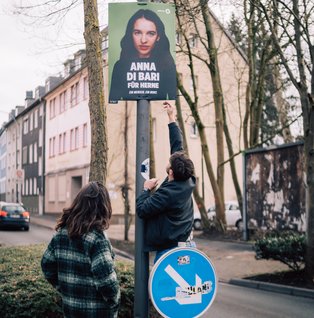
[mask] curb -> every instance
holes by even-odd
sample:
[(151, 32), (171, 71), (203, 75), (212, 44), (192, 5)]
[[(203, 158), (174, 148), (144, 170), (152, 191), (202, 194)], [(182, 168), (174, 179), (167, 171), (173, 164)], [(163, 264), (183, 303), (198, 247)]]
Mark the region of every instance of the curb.
[(247, 279), (232, 279), (227, 283), (231, 284), (246, 287), (252, 288), (279, 293), (285, 294), (302, 297), (310, 298), (314, 299), (314, 290), (307, 289), (282, 285), (270, 283), (261, 282)]

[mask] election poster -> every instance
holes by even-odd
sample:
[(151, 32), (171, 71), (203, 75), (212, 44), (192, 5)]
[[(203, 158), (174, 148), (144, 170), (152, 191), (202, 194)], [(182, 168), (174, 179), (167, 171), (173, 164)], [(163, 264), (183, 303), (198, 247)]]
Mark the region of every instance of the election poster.
[(109, 3), (109, 57), (108, 61), (109, 67), (109, 103), (114, 103), (125, 100), (176, 100), (176, 77), (175, 54), (175, 10), (174, 6), (170, 4), (150, 3), (143, 5), (136, 3)]

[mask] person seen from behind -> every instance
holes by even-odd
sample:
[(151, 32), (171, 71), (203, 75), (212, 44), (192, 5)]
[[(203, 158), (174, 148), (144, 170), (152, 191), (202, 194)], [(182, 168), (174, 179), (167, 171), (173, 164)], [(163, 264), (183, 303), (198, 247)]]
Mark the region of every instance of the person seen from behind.
[(171, 249), (182, 246), (187, 246), (194, 247), (195, 243), (191, 239), (193, 220), (193, 210), (192, 193), (196, 183), (194, 175), (194, 164), (183, 151), (183, 141), (181, 131), (175, 121), (175, 117), (173, 108), (168, 102), (164, 102), (164, 107), (167, 113), (169, 121), (168, 125), (171, 151), (171, 155), (166, 169), (167, 177), (156, 191), (152, 191), (158, 186), (158, 179), (154, 178), (144, 182), (144, 187), (143, 191), (136, 200), (137, 214), (140, 218), (145, 219), (145, 247), (146, 251), (156, 251), (155, 262), (165, 253)]
[(112, 211), (108, 190), (100, 182), (90, 182), (82, 188), (69, 208), (65, 208), (56, 226), (56, 232), (43, 255), (41, 263), (42, 270), (47, 281), (61, 294), (62, 298), (64, 317), (70, 318), (113, 318), (117, 317), (120, 298), (120, 291), (114, 264), (114, 253), (110, 242), (104, 229), (108, 229)]

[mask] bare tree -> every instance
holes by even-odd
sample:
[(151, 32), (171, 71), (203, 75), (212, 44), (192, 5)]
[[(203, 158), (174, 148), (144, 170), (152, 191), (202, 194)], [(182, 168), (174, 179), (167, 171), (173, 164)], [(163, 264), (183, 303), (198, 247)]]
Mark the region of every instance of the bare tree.
[[(177, 8), (177, 13), (178, 27), (181, 33), (184, 43), (178, 50), (187, 56), (190, 70), (193, 87), (193, 96), (190, 96), (184, 88), (179, 79), (178, 86), (190, 108), (199, 132), (205, 163), (214, 194), (217, 208), (217, 219), (221, 224), (225, 224), (224, 205), (224, 165), (226, 162), (224, 159), (224, 140), (226, 140), (228, 151), (231, 171), (236, 193), (240, 206), (242, 206), (242, 197), (241, 188), (239, 184), (234, 161), (235, 154), (234, 153), (232, 140), (227, 123), (227, 118), (219, 67), (218, 62), (218, 57), (219, 47), (215, 45), (212, 23), (212, 17), (208, 5), (208, 1), (194, 1), (191, 3), (188, 1), (175, 1)], [(210, 162), (207, 143), (203, 124), (198, 111), (198, 96), (195, 72), (193, 64), (197, 60), (204, 64), (210, 73), (212, 87), (208, 90), (212, 90), (215, 113), (217, 156), (217, 181)], [(191, 48), (191, 39), (188, 35), (192, 32), (194, 32), (203, 49), (203, 53)]]
[(104, 97), (103, 63), (101, 45), (101, 37), (99, 27), (98, 15), (97, 0), (84, 0), (84, 24), (85, 28), (84, 35), (86, 46), (86, 56), (88, 72), (89, 86), (89, 106), (91, 126), (91, 156), (89, 180), (94, 181), (106, 182), (107, 171), (108, 149), (106, 126), (106, 111)]
[[(312, 284), (314, 280), (314, 145), (314, 49), (313, 36), (314, 20), (313, 15), (314, 3), (305, 1), (293, 0), (289, 2), (280, 0), (270, 1), (255, 1), (256, 8), (261, 11), (267, 22), (273, 43), (283, 65), (285, 70), (289, 77), (291, 82), (299, 94), (303, 115), (304, 143), (305, 166), (306, 178), (306, 217), (307, 226), (306, 235), (306, 270), (308, 274), (309, 280)], [(275, 15), (276, 19), (271, 18)]]

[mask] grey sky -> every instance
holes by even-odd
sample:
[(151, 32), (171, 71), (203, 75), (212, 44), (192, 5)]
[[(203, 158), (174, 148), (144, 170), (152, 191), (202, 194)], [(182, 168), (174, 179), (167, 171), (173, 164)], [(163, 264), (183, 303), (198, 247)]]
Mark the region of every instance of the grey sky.
[[(30, 90), (34, 91), (36, 87), (45, 83), (45, 79), (49, 76), (56, 75), (63, 71), (63, 62), (72, 57), (73, 53), (82, 48), (84, 43), (83, 34), (83, 6), (79, 6), (66, 15), (65, 19), (53, 26), (45, 27), (43, 23), (39, 24), (34, 21), (18, 15), (13, 15), (13, 4), (20, 3), (32, 3), (36, 0), (29, 1), (17, 0), (1, 0), (0, 5), (0, 83), (0, 127), (8, 118), (8, 113), (18, 105), (24, 105), (26, 91)], [(115, 1), (108, 1), (102, 0), (99, 4), (100, 25), (103, 27), (107, 20), (107, 2), (137, 2), (133, 0)], [(69, 2), (65, 0), (61, 3)], [(44, 24), (49, 24), (46, 20)]]

